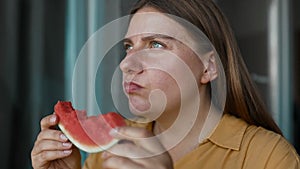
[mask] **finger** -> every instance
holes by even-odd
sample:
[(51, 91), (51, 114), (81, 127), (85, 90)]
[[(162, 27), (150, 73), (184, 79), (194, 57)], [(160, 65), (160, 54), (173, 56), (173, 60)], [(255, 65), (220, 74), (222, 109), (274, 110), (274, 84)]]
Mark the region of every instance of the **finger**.
[(108, 151), (104, 151), (101, 153), (101, 157), (104, 161), (105, 160), (115, 155), (113, 154)]
[(42, 151), (57, 150), (66, 150), (72, 148), (72, 143), (70, 142), (64, 142), (52, 140), (46, 140), (42, 139), (44, 140), (38, 140), (36, 141), (32, 150), (32, 153), (33, 155), (41, 153)]
[(124, 139), (126, 138), (131, 139), (145, 138), (154, 136), (153, 135), (153, 134), (147, 130), (143, 128), (136, 127), (124, 126), (126, 127), (121, 127), (115, 128), (110, 131), (110, 134), (116, 138), (120, 139)]
[(33, 160), (34, 161), (35, 161), (41, 164), (44, 163), (55, 160), (67, 157), (68, 156), (72, 153), (72, 149), (67, 149), (69, 150), (64, 150), (48, 151), (43, 151), (40, 153), (32, 156)]
[(51, 115), (49, 115), (43, 118), (40, 123), (41, 129), (42, 130), (49, 129), (49, 128), (58, 124), (58, 120), (57, 115), (53, 114)]
[(161, 143), (159, 141), (156, 136), (153, 136), (153, 134), (147, 130), (143, 128), (131, 127), (129, 127), (125, 126), (127, 127), (122, 127), (113, 129), (111, 130), (110, 135), (118, 139), (124, 139), (129, 140), (134, 142), (138, 145), (146, 149), (147, 150), (156, 154), (165, 152), (165, 150)]
[(39, 151), (39, 152), (46, 151), (63, 150), (67, 150), (72, 148), (72, 143), (70, 142), (62, 142), (50, 140), (44, 140), (40, 142), (35, 146), (35, 149)]
[(145, 168), (140, 164), (136, 163), (133, 161), (127, 158), (118, 156), (113, 156), (103, 161), (102, 166), (104, 169), (108, 168), (106, 169), (136, 169)]
[(149, 157), (153, 156), (152, 155), (152, 154), (143, 148), (131, 143), (126, 143), (122, 144), (117, 144), (115, 145), (105, 152), (103, 152), (102, 157), (104, 159), (110, 158), (112, 156), (120, 156), (129, 158), (134, 159)]
[(61, 131), (55, 130), (44, 130), (40, 132), (37, 138), (37, 141), (42, 140), (54, 140), (64, 142), (68, 141), (68, 139)]
[(60, 142), (62, 145), (65, 141), (66, 143), (68, 140), (64, 134), (60, 131), (54, 130), (44, 130), (39, 133), (39, 134), (33, 148), (32, 153), (37, 154), (41, 152), (40, 144), (44, 143), (42, 142), (55, 141)]

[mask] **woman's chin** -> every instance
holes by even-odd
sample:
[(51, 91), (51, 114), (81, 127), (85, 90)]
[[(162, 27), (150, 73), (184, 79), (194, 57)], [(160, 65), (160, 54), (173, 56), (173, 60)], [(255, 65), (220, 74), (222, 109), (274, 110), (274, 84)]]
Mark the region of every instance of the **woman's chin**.
[(141, 97), (137, 96), (133, 96), (135, 95), (129, 97), (129, 106), (130, 110), (133, 114), (138, 116), (139, 115), (147, 114), (151, 106), (148, 100), (145, 99)]
[(129, 107), (132, 114), (137, 115), (135, 116), (139, 116), (143, 117), (148, 115), (147, 114), (151, 113), (149, 112), (150, 106), (138, 105), (134, 105), (130, 103)]
[(156, 119), (152, 116), (156, 113), (150, 111), (150, 106), (134, 106), (130, 105), (129, 107), (132, 114), (136, 116), (138, 121), (136, 122), (148, 123), (153, 121)]
[(152, 104), (147, 100), (136, 97), (130, 97), (129, 100), (129, 107), (132, 114), (138, 117), (145, 118), (143, 119), (148, 119), (149, 122), (152, 121), (156, 120), (164, 111), (165, 109), (165, 105), (163, 104), (164, 105), (154, 102), (152, 102)]

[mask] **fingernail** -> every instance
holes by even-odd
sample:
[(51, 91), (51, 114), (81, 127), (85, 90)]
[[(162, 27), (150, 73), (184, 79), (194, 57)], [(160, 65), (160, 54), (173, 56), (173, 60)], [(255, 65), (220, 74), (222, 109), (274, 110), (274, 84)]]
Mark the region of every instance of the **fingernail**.
[(60, 137), (61, 139), (67, 141), (69, 139), (63, 134), (61, 134)]
[(65, 154), (69, 154), (73, 151), (71, 150), (64, 150), (63, 153)]
[(54, 115), (50, 118), (50, 122), (53, 123), (56, 121), (56, 116)]
[(116, 136), (118, 133), (119, 128), (118, 130), (118, 128), (114, 128), (110, 130), (109, 134), (112, 136)]
[(72, 144), (69, 142), (64, 142), (63, 145), (65, 147), (70, 147)]

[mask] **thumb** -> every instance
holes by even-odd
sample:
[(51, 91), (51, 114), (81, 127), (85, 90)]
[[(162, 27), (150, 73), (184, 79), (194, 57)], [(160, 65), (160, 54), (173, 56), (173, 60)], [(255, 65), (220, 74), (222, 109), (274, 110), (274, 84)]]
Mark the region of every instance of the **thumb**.
[(159, 141), (157, 137), (147, 130), (143, 128), (133, 127), (125, 126), (127, 127), (121, 127), (113, 129), (110, 131), (110, 135), (115, 138), (117, 139), (124, 140), (128, 140), (133, 142), (137, 145), (152, 153), (163, 153), (165, 152), (165, 148), (163, 146)]

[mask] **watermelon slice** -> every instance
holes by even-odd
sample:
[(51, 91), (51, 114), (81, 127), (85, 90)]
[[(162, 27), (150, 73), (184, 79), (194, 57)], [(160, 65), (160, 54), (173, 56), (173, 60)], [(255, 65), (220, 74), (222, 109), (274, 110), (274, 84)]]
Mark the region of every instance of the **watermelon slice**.
[(89, 153), (93, 153), (98, 152), (105, 150), (109, 148), (119, 141), (113, 138), (109, 135), (109, 131), (114, 128), (124, 126), (126, 125), (125, 120), (118, 114), (114, 112), (110, 112), (102, 115), (94, 116), (87, 117), (86, 111), (80, 110), (75, 110), (72, 106), (71, 102), (58, 101), (58, 103), (54, 106), (54, 110), (59, 119), (59, 127), (72, 143), (80, 149)]

